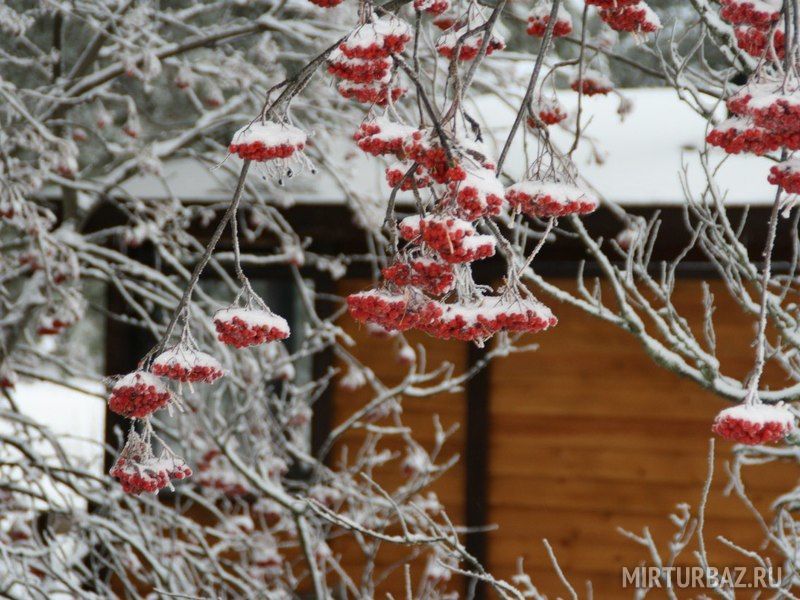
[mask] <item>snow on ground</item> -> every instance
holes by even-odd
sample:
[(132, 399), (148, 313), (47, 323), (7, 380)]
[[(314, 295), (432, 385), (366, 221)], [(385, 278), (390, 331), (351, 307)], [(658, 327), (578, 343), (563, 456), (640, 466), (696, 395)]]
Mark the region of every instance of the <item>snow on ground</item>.
[[(632, 111), (622, 120), (617, 113), (620, 100), (616, 95), (583, 98), (583, 131), (592, 141), (584, 141), (574, 156), (581, 173), (603, 198), (625, 205), (679, 205), (685, 201), (680, 179), (681, 168), (686, 164), (690, 188), (696, 196), (702, 191), (705, 179), (698, 157), (706, 134), (706, 123), (669, 88), (623, 89), (623, 95), (633, 103)], [(126, 191), (144, 198), (161, 199), (173, 196), (198, 201), (221, 201), (229, 198), (232, 190), (231, 173), (238, 171), (239, 163), (237, 157), (229, 157), (221, 169), (215, 170), (192, 159), (176, 159), (165, 164), (163, 179), (148, 175), (135, 177), (122, 187)], [(712, 165), (716, 166), (725, 158), (716, 180), (730, 204), (768, 204), (772, 200), (773, 188), (766, 180), (770, 164), (767, 159), (748, 155), (728, 157), (721, 151), (713, 149), (711, 155)], [(362, 181), (359, 187), (365, 195), (387, 195), (389, 190), (383, 179), (384, 162), (359, 152), (352, 140), (327, 140), (320, 137), (317, 142), (349, 156), (350, 171)], [(514, 118), (514, 109), (496, 96), (481, 96), (473, 103), (471, 111), (483, 122), (487, 139), (500, 146)], [(315, 176), (301, 175), (287, 183), (287, 190), (298, 203), (340, 203), (343, 197), (333, 178), (322, 170)], [(517, 178), (524, 170), (525, 155), (519, 134), (507, 162), (507, 171)], [(576, 113), (577, 93), (559, 90), (558, 98), (573, 117)], [(568, 149), (572, 137), (557, 127), (552, 127), (554, 140), (560, 148)], [(517, 107), (520, 101), (512, 99), (512, 104)]]

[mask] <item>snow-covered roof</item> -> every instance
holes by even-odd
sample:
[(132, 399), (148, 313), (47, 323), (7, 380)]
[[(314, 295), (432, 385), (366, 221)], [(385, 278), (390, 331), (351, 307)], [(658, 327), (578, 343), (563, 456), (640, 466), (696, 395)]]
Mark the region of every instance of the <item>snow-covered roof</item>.
[[(707, 123), (669, 88), (623, 89), (623, 95), (632, 102), (632, 110), (622, 118), (618, 113), (620, 99), (614, 95), (583, 98), (582, 115), (583, 131), (587, 137), (573, 156), (581, 174), (601, 197), (625, 206), (676, 205), (684, 203), (681, 173), (685, 166), (689, 189), (696, 195), (703, 191), (705, 178), (697, 152), (703, 147)], [(239, 167), (236, 158), (230, 156), (220, 170), (187, 158), (172, 160), (165, 165), (162, 178), (149, 175), (137, 176), (123, 186), (126, 191), (139, 197), (157, 199), (173, 195), (186, 200), (215, 201), (229, 199), (232, 190), (231, 175)], [(766, 180), (770, 164), (767, 159), (746, 155), (730, 157), (714, 148), (711, 153), (712, 168), (722, 163), (717, 175), (717, 184), (730, 204), (766, 204), (772, 201), (773, 188)], [(287, 190), (297, 202), (314, 204), (342, 202), (342, 194), (333, 177), (321, 170), (316, 176), (301, 175), (287, 183)], [(479, 97), (472, 105), (472, 111), (484, 125), (487, 142), (502, 143), (515, 115), (514, 109), (496, 96)], [(383, 164), (374, 158), (361, 156), (350, 139), (332, 142), (343, 155), (351, 156), (351, 172), (361, 180), (359, 187), (364, 193), (388, 195), (389, 190), (383, 179)], [(505, 166), (511, 176), (519, 176), (524, 171), (526, 159), (519, 133)], [(558, 98), (572, 116), (576, 113), (577, 95), (570, 91), (561, 91)], [(567, 149), (573, 140), (568, 132), (552, 126), (553, 140), (561, 148)]]

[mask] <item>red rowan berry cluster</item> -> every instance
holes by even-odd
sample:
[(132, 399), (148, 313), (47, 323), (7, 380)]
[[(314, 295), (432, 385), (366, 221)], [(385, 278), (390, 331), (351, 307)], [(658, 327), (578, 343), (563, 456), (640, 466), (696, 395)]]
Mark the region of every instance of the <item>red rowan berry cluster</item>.
[[(755, 57), (761, 57), (767, 54), (770, 59), (774, 57), (781, 61), (784, 57), (785, 47), (785, 42), (784, 31), (780, 25), (771, 30), (764, 30), (750, 26), (741, 26), (735, 27), (734, 32), (737, 43), (740, 49)], [(772, 43), (770, 48), (770, 39)]]
[(733, 25), (747, 25), (762, 30), (767, 30), (780, 19), (782, 0), (720, 0), (721, 5), (720, 16)]
[(112, 388), (108, 401), (109, 409), (118, 414), (131, 418), (146, 418), (158, 410), (168, 405), (173, 399), (173, 395), (158, 377), (144, 371), (135, 371), (119, 379)]
[(770, 131), (755, 125), (751, 118), (734, 116), (726, 120), (709, 132), (706, 138), (708, 143), (721, 148), (730, 154), (738, 154), (744, 152), (762, 155), (776, 150), (785, 144), (799, 147), (800, 138), (794, 140), (795, 136), (786, 136), (779, 133)]
[(290, 329), (286, 320), (266, 309), (231, 307), (218, 311), (213, 318), (219, 341), (237, 348), (242, 348), (288, 338), (290, 334)]
[(423, 218), (415, 216), (401, 220), (400, 229), (401, 236), (407, 241), (417, 243), (423, 241), (445, 261), (451, 263), (459, 263), (472, 262), (493, 256), (495, 251), (495, 238), (489, 235), (479, 235), (472, 224), (468, 221), (451, 216), (431, 216)]
[(229, 146), (229, 152), (238, 156), (244, 160), (250, 160), (263, 164), (269, 174), (278, 176), (285, 174), (291, 178), (294, 170), (308, 166), (308, 160), (303, 152), (307, 142), (307, 135), (302, 130), (287, 123), (272, 121), (255, 121), (241, 128), (235, 133)]
[(179, 480), (192, 476), (192, 471), (181, 458), (174, 455), (165, 448), (160, 456), (156, 457), (153, 453), (148, 435), (143, 436), (135, 431), (130, 431), (125, 447), (110, 471), (110, 475), (119, 480), (124, 491), (137, 496), (143, 492), (155, 493), (171, 485), (171, 479)]
[(557, 124), (563, 121), (567, 118), (567, 114), (563, 107), (555, 97), (547, 98), (540, 96), (534, 102), (532, 108), (532, 112), (538, 117), (538, 121), (531, 116), (527, 121), (529, 127), (534, 128), (538, 128), (541, 123), (547, 126)]
[(605, 95), (609, 93), (613, 90), (613, 83), (605, 76), (593, 70), (588, 70), (572, 81), (570, 87), (575, 91), (579, 91), (586, 96), (601, 95)]
[[(437, 38), (436, 49), (439, 54), (449, 60), (469, 61), (474, 60), (477, 56), (483, 43), (484, 35), (481, 31), (476, 31), (468, 35), (465, 40), (461, 40), (462, 36), (467, 33), (467, 30), (462, 30), (456, 24)], [(505, 48), (505, 41), (496, 33), (491, 33), (489, 41), (486, 48), (486, 55), (488, 56)], [(457, 46), (459, 46), (459, 42), (461, 42), (457, 57), (455, 56)]]
[(484, 216), (496, 216), (500, 214), (503, 205), (504, 189), (492, 170), (481, 168), (476, 169), (467, 169), (465, 178), (460, 181), (451, 182), (448, 186), (450, 195), (454, 200), (457, 207), (456, 212), (460, 217), (469, 220), (476, 220)]
[(517, 211), (533, 217), (560, 217), (572, 214), (577, 214), (581, 215), (593, 212), (598, 206), (598, 199), (574, 185), (555, 182), (523, 181), (509, 187), (506, 192), (506, 200)]
[(451, 5), (450, 0), (414, 0), (414, 9), (420, 11), (425, 12), (431, 15), (436, 16), (440, 15), (449, 9)]
[[(528, 15), (526, 31), (528, 35), (539, 37), (543, 37), (547, 28), (552, 10), (552, 2), (546, 1), (537, 4)], [(555, 37), (562, 37), (570, 34), (573, 29), (571, 15), (564, 5), (560, 3), (557, 15), (556, 22), (553, 27), (552, 34)]]
[(384, 155), (394, 155), (401, 158), (405, 155), (404, 146), (407, 139), (416, 132), (416, 128), (391, 121), (384, 117), (378, 117), (361, 124), (353, 137), (360, 149), (365, 152), (375, 156)]
[(180, 344), (156, 356), (151, 367), (151, 372), (156, 375), (181, 382), (197, 382), (212, 383), (223, 376), (222, 366), (215, 358), (208, 354), (184, 345)]
[(370, 322), (378, 324), (388, 331), (403, 331), (414, 328), (418, 328), (436, 318), (441, 313), (441, 309), (433, 302), (411, 288), (406, 288), (406, 292), (402, 295), (383, 290), (369, 290), (349, 295), (347, 299), (348, 308), (353, 318), (361, 322)]
[(773, 443), (781, 440), (795, 429), (794, 416), (790, 410), (781, 405), (767, 405), (758, 403), (750, 405), (744, 404), (722, 410), (717, 416), (712, 426), (713, 432), (726, 439), (749, 445)]
[(17, 381), (17, 377), (14, 371), (6, 366), (0, 366), (0, 389), (13, 389), (16, 385)]
[(455, 280), (453, 268), (451, 264), (427, 257), (410, 258), (406, 261), (399, 260), (392, 265), (382, 269), (382, 274), (385, 279), (399, 287), (413, 286), (435, 296), (439, 296), (450, 291), (453, 287)]
[(342, 96), (364, 103), (386, 104), (390, 98), (394, 102), (406, 91), (402, 88), (391, 85), (391, 54), (401, 54), (411, 37), (410, 28), (406, 22), (392, 14), (369, 21), (351, 33), (328, 58), (328, 72), (343, 80), (337, 88)]
[(789, 159), (771, 167), (768, 179), (771, 184), (775, 185), (779, 185), (787, 192), (793, 194), (800, 194), (800, 159)]
[(662, 26), (658, 16), (644, 1), (640, 1), (633, 4), (606, 9), (600, 9), (599, 14), (601, 19), (614, 30), (639, 34), (652, 33), (658, 31)]
[(439, 134), (432, 128), (423, 130), (417, 130), (407, 137), (404, 146), (405, 153), (408, 158), (422, 166), (436, 183), (444, 184), (463, 179), (467, 176), (464, 170), (456, 161), (451, 147), (449, 157), (448, 150), (443, 146)]
[(482, 342), (500, 331), (509, 331), (523, 333), (532, 333), (542, 331), (557, 324), (557, 320), (552, 314), (549, 308), (532, 298), (525, 298), (514, 295), (505, 295), (498, 297), (486, 297), (472, 298), (469, 302), (444, 305), (441, 316), (427, 324), (423, 330), (439, 339), (456, 339), (462, 341)]
[(640, 0), (585, 0), (586, 5), (595, 6), (601, 9), (610, 9), (633, 5), (637, 4)]
[(309, 0), (314, 4), (322, 8), (332, 8), (337, 6), (342, 3), (343, 0)]
[(407, 161), (399, 161), (388, 166), (385, 171), (385, 174), (388, 185), (392, 188), (399, 187), (400, 190), (406, 191), (414, 188), (421, 189), (425, 188), (431, 185), (432, 181), (428, 175), (426, 170), (422, 165), (418, 165), (412, 174), (407, 177), (405, 176), (411, 169), (414, 163)]

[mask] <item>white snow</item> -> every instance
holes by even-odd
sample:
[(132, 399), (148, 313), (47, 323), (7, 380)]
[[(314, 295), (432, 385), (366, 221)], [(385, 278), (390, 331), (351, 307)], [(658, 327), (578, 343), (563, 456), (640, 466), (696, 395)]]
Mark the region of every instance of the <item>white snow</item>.
[(289, 326), (286, 320), (280, 316), (265, 310), (236, 307), (231, 307), (217, 311), (214, 315), (213, 320), (227, 322), (237, 318), (241, 320), (251, 327), (264, 327), (275, 328), (282, 331), (289, 331)]
[(516, 191), (531, 197), (540, 196), (548, 196), (558, 203), (564, 205), (579, 200), (597, 205), (599, 201), (593, 195), (573, 185), (565, 183), (555, 182), (522, 181), (509, 187), (507, 191)]
[(741, 420), (762, 425), (768, 423), (777, 423), (789, 427), (793, 427), (795, 421), (793, 413), (783, 405), (776, 405), (758, 404), (752, 405), (741, 404), (724, 409), (716, 417), (717, 420), (726, 419), (732, 419)]
[(163, 352), (154, 360), (153, 364), (164, 365), (162, 366), (179, 365), (187, 368), (200, 367), (209, 367), (213, 369), (221, 371), (222, 367), (219, 361), (211, 355), (201, 351), (179, 346), (176, 346)]
[(462, 189), (469, 187), (475, 188), (481, 196), (485, 197), (490, 195), (494, 195), (503, 198), (505, 193), (505, 190), (502, 184), (497, 178), (492, 170), (480, 168), (482, 169), (466, 169), (466, 178), (460, 182), (459, 188)]
[(158, 390), (163, 390), (167, 388), (162, 381), (156, 376), (150, 373), (143, 371), (134, 371), (124, 376), (117, 381), (113, 387), (114, 391), (126, 387), (132, 387), (138, 384), (142, 384), (155, 387)]
[(257, 122), (248, 124), (237, 131), (232, 138), (232, 143), (239, 144), (251, 144), (258, 141), (267, 147), (273, 147), (283, 145), (289, 145), (297, 147), (305, 144), (307, 140), (307, 134), (298, 128), (288, 124), (279, 123), (272, 121), (268, 121), (265, 123)]

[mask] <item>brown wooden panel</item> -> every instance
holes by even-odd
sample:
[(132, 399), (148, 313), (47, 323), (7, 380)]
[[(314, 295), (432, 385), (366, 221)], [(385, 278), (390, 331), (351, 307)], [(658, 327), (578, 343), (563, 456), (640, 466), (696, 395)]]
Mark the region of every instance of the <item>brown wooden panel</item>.
[[(489, 536), (490, 569), (499, 576), (510, 577), (520, 556), (540, 591), (551, 596), (567, 594), (550, 565), (541, 540), (548, 538), (573, 585), (582, 594), (585, 580), (591, 579), (596, 597), (631, 597), (630, 591), (621, 591), (621, 566), (633, 567), (647, 558), (646, 551), (615, 531), (618, 525), (639, 533), (647, 525), (663, 550), (675, 529), (667, 518), (679, 501), (697, 506), (705, 477), (710, 426), (716, 412), (726, 405), (721, 399), (655, 365), (631, 336), (567, 306), (551, 303), (560, 321), (556, 328), (538, 337), (541, 347), (536, 353), (513, 355), (494, 363), (492, 373), (490, 472), (490, 519), (500, 527)], [(706, 538), (712, 560), (719, 565), (748, 564), (714, 538), (721, 533), (749, 548), (757, 548), (763, 537), (754, 519), (736, 498), (723, 495), (730, 444), (718, 443), (716, 474), (707, 512)], [(752, 322), (744, 318), (721, 286), (716, 284), (718, 353), (725, 372), (741, 376), (752, 366)], [(778, 464), (751, 468), (747, 477), (750, 496), (768, 514), (770, 500), (793, 487), (798, 473), (794, 465)], [(701, 289), (698, 281), (680, 281), (674, 300), (695, 331), (701, 331)], [(695, 564), (687, 551), (682, 564)]]
[[(422, 398), (403, 398), (402, 424), (412, 429), (414, 439), (428, 449), (433, 448), (435, 431), (433, 418), (438, 415), (444, 429), (464, 423), (465, 415), (464, 390)], [(372, 337), (346, 314), (338, 321), (345, 331), (354, 338), (356, 344), (351, 350), (353, 355), (369, 368), (388, 386), (399, 384), (406, 370), (395, 358), (395, 340)], [(455, 525), (463, 525), (464, 505), (464, 462), (460, 462), (432, 485), (430, 489), (434, 490)], [(432, 370), (445, 361), (453, 364), (457, 373), (463, 371), (468, 353), (463, 343), (439, 341), (426, 336), (412, 333), (406, 338), (415, 349), (418, 343), (424, 345), (428, 369)], [(409, 549), (382, 544), (376, 562), (376, 573), (389, 566), (395, 566), (393, 574), (379, 587), (376, 597), (384, 597), (380, 592), (390, 591), (402, 595), (403, 568), (396, 563), (408, 555)], [(399, 450), (404, 446), (397, 438), (387, 437), (380, 442), (379, 448), (399, 453), (398, 458), (376, 472), (376, 480), (390, 492), (407, 480), (399, 468), (404, 456)], [(337, 386), (333, 394), (333, 423), (334, 427), (374, 396), (366, 388), (351, 393)], [(344, 539), (333, 544), (334, 551), (342, 553), (344, 564), (353, 577), (360, 577), (365, 564), (364, 554), (353, 543)], [(351, 458), (366, 438), (366, 433), (362, 430), (349, 433), (337, 445), (332, 454), (333, 462), (337, 461), (345, 449)], [(464, 431), (460, 425), (444, 447), (441, 456), (463, 455)], [(346, 294), (369, 286), (369, 281), (349, 281), (340, 285), (337, 293)], [(420, 580), (424, 566), (424, 556), (413, 562), (412, 575), (415, 584)], [(449, 586), (455, 590), (460, 589), (461, 583), (454, 579)], [(380, 424), (391, 424), (387, 419)], [(336, 367), (344, 367), (338, 361)]]

